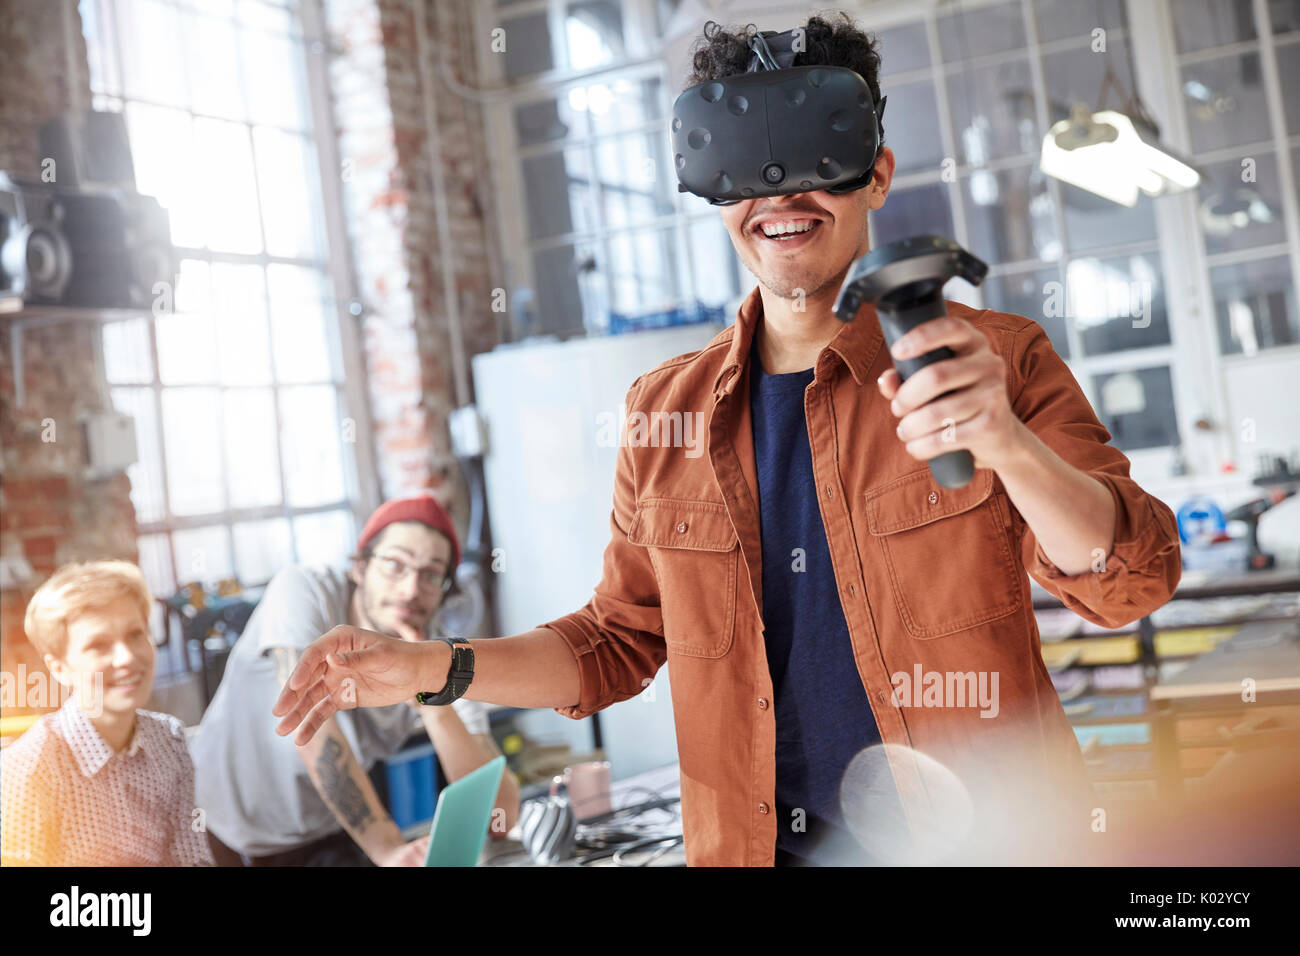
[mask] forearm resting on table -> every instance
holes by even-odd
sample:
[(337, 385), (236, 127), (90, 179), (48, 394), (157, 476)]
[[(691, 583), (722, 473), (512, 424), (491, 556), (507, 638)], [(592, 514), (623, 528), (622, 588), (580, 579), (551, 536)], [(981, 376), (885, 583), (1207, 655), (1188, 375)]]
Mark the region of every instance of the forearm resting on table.
[(1066, 462), (1027, 428), (1022, 425), (1023, 435), (1016, 454), (996, 470), (1011, 500), (1033, 533), (1047, 558), (1066, 575), (1080, 574), (1095, 567), (1099, 557), (1108, 557), (1113, 547), (1116, 522), (1115, 503), (1110, 490), (1100, 481)]
[[(336, 720), (331, 716), (311, 740), (297, 749), (313, 785), (340, 824), (371, 860), (377, 862), (383, 854), (404, 843), (401, 832), (384, 807), (367, 774), (357, 759)], [(277, 666), (281, 684), (286, 681), (297, 659), (297, 653), (277, 648)]]

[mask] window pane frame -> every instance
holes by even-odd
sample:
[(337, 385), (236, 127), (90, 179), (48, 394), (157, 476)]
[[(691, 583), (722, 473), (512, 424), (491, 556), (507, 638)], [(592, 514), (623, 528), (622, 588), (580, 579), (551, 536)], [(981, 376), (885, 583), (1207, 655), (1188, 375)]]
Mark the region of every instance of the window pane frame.
[[(150, 542), (151, 555), (165, 554), (170, 566), (153, 571), (150, 583), (161, 599), (194, 577), (184, 572), (172, 538), (206, 527), (221, 529), (233, 571), (246, 589), (265, 585), (264, 572), (251, 578), (240, 573), (234, 538), (234, 527), (279, 520), (291, 531), (298, 518), (337, 513), (350, 532), (356, 529), (361, 483), (349, 384), (345, 381), (334, 279), (342, 253), (325, 236), (326, 205), (331, 198), (319, 180), (322, 145), (314, 133), (315, 91), (310, 80), (301, 5), (286, 5), (287, 29), (278, 40), (293, 43), (299, 114), (284, 125), (251, 114), (246, 89), (242, 98), (245, 108), (240, 116), (206, 114), (194, 108), (188, 89), (160, 96), (147, 88), (123, 89), (120, 11), (109, 0), (82, 0), (83, 27), (92, 65), (92, 92), (96, 108), (124, 111), (169, 108), (192, 124), (220, 122), (247, 139), (252, 165), (252, 191), (259, 245), (253, 250), (238, 252), (207, 248), (208, 241), (176, 245), (177, 259), (204, 264), (204, 268), (244, 267), (260, 271), (261, 325), (270, 364), (269, 381), (256, 387), (270, 391), (276, 441), (277, 503), (230, 507), (230, 474), (238, 465), (224, 439), (220, 416), (230, 395), (250, 388), (223, 378), (216, 370), (216, 354), (211, 354), (213, 369), (208, 384), (165, 382), (160, 375), (158, 325), (181, 315), (161, 307), (153, 313), (104, 322), (102, 345), (120, 346), (125, 336), (140, 354), (122, 355), (120, 347), (113, 368), (106, 368), (110, 392), (151, 406), (152, 423), (143, 422), (142, 461), (132, 467), (137, 474), (161, 474), (140, 485), (153, 503), (137, 524), (140, 543)], [(311, 507), (291, 507), (285, 495), (279, 394), (282, 387), (325, 386), (334, 392), (335, 428), (342, 430), (339, 447), (343, 494)], [(168, 453), (162, 417), (165, 396), (196, 388), (214, 392), (219, 412), (217, 434), (209, 436), (213, 458), (220, 461), (223, 504), (196, 514), (176, 515), (167, 478)], [(310, 181), (308, 197), (315, 222), (315, 248), (295, 250), (296, 255), (268, 254), (262, 216), (263, 194), (255, 130), (303, 141)], [(322, 380), (282, 382), (275, 371), (271, 332), (278, 311), (267, 288), (268, 270), (289, 267), (305, 269), (318, 280), (329, 370)], [(214, 14), (171, 0), (149, 0), (176, 22), (177, 34), (185, 39)], [(252, 27), (239, 24), (240, 7), (234, 17), (218, 15), (233, 24), (239, 57), (246, 56), (244, 38)], [(294, 544), (293, 558), (302, 561), (320, 560), (321, 554)], [(142, 323), (147, 333), (142, 344), (138, 324), (127, 333), (119, 323)], [(238, 68), (239, 84), (246, 85), (245, 70)], [(183, 299), (187, 290), (183, 279), (177, 290)], [(354, 435), (345, 436), (350, 421)], [(179, 98), (179, 104), (158, 101)], [(210, 574), (203, 582), (216, 583)]]

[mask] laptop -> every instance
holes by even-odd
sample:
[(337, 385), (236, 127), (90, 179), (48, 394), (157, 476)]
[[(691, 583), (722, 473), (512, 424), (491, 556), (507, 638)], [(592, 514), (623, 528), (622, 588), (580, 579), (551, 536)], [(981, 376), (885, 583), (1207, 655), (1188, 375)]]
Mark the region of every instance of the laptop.
[(506, 764), (505, 756), (499, 756), (447, 786), (439, 794), (431, 827), (429, 845), (425, 863), (426, 867), (472, 867), (477, 865), (487, 834), (496, 797)]

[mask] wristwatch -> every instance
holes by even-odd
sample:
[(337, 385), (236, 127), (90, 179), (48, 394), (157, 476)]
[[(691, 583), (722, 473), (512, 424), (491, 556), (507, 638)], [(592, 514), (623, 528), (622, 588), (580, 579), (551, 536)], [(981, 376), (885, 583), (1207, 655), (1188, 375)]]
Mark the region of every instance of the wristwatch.
[(452, 658), (446, 685), (438, 692), (419, 692), (414, 696), (420, 704), (437, 706), (449, 704), (464, 695), (473, 679), (474, 667), (474, 655), (471, 643), (464, 639), (445, 637), (438, 637), (432, 639), (448, 643), (452, 649)]

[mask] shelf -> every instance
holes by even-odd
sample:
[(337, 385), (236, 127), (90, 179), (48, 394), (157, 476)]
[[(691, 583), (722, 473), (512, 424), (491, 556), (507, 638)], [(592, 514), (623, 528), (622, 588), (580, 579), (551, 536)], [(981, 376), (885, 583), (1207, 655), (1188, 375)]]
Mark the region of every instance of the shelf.
[[(1197, 583), (1180, 585), (1172, 596), (1171, 601), (1281, 593), (1300, 592), (1300, 570), (1291, 568), (1277, 568), (1269, 570), (1207, 580)], [(1049, 594), (1033, 598), (1032, 605), (1035, 610), (1048, 610), (1065, 606), (1057, 599)]]
[[(1097, 745), (1090, 751), (1084, 751), (1085, 763), (1090, 753), (1138, 752), (1150, 750), (1152, 745), (1148, 742), (1144, 743), (1102, 744)], [(1128, 723), (1138, 723), (1141, 721), (1128, 721)]]
[(1089, 783), (1112, 783), (1134, 781), (1153, 781), (1157, 779), (1157, 772), (1153, 770), (1109, 771), (1093, 772), (1089, 767)]
[(1112, 717), (1095, 717), (1081, 716), (1077, 718), (1067, 714), (1067, 718), (1073, 727), (1097, 727), (1112, 724), (1125, 724), (1146, 723), (1150, 722), (1149, 710), (1133, 715), (1123, 715)]
[(28, 305), (17, 311), (0, 311), (0, 318), (8, 324), (25, 328), (69, 322), (110, 322), (152, 317), (152, 311), (147, 308), (124, 308), (120, 307), (98, 308), (51, 305)]
[[(1096, 633), (1077, 632), (1060, 641), (1041, 641), (1044, 663), (1071, 656), (1076, 647), (1087, 660), (1086, 647), (1100, 637), (1097, 652), (1119, 653), (1136, 644), (1137, 658), (1128, 662), (1084, 663), (1080, 659), (1051, 673), (1067, 693), (1076, 692), (1077, 682), (1087, 681), (1086, 689), (1061, 704), (1094, 698), (1101, 713), (1065, 714), (1081, 746), (1094, 734), (1100, 738), (1114, 725), (1146, 726), (1148, 741), (1093, 745), (1084, 754), (1089, 780), (1098, 785), (1152, 786), (1156, 798), (1171, 798), (1217, 763), (1232, 746), (1232, 740), (1205, 734), (1219, 717), (1225, 725), (1234, 725), (1247, 710), (1300, 705), (1300, 674), (1257, 681), (1257, 703), (1243, 704), (1238, 680), (1210, 685), (1222, 694), (1208, 698), (1194, 695), (1205, 687), (1189, 685), (1164, 668), (1172, 666), (1178, 673), (1210, 655), (1221, 655), (1223, 647), (1243, 633), (1253, 639), (1252, 626), (1268, 628), (1294, 619), (1283, 612), (1291, 597), (1251, 602), (1252, 608), (1232, 606), (1186, 607), (1192, 620), (1156, 626), (1149, 615), (1140, 619), (1135, 628)], [(1206, 580), (1180, 588), (1170, 600), (1190, 602), (1261, 595), (1286, 595), (1300, 590), (1300, 571), (1285, 569), (1238, 576), (1232, 579)], [(1143, 687), (1101, 688), (1093, 687), (1093, 672), (1102, 667), (1130, 668), (1141, 667)], [(1146, 707), (1138, 714), (1105, 715), (1104, 699), (1143, 694)], [(1180, 739), (1180, 724), (1186, 719), (1211, 718), (1211, 722), (1192, 727), (1196, 735)], [(1051, 598), (1034, 600), (1036, 611), (1053, 613), (1063, 605)], [(1156, 654), (1157, 646), (1178, 653)]]

